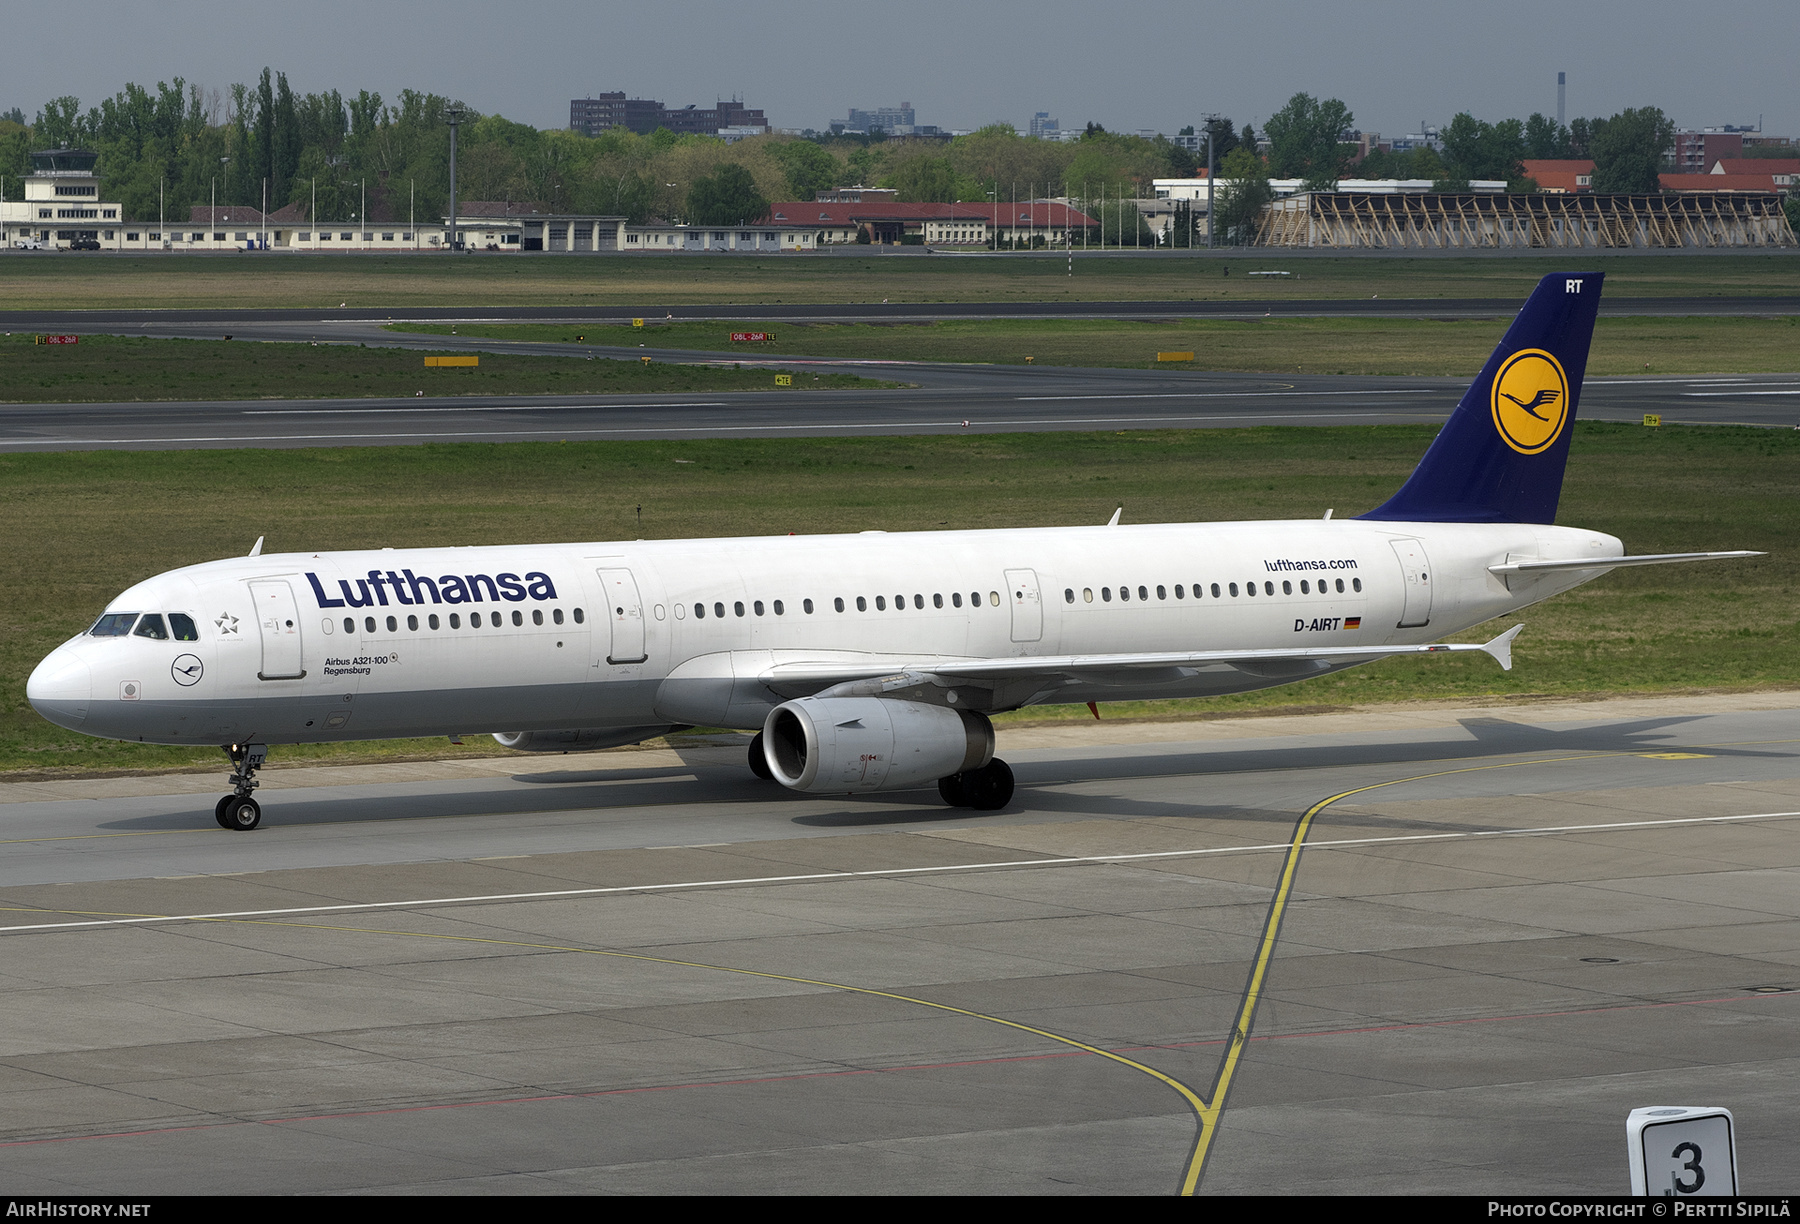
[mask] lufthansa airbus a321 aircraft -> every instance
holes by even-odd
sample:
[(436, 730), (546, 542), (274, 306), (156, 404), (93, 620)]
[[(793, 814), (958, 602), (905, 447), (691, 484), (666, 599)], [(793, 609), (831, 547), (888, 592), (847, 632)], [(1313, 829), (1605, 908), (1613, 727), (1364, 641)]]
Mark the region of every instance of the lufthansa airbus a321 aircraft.
[(253, 555), (182, 568), (130, 586), (87, 631), (54, 650), (29, 677), (28, 700), (61, 727), (122, 741), (223, 745), (234, 769), (215, 818), (228, 830), (257, 828), (256, 776), (270, 745), (491, 732), (508, 748), (559, 752), (622, 745), (693, 725), (755, 730), (749, 768), (801, 793), (845, 794), (937, 785), (946, 803), (993, 811), (1012, 798), (1013, 772), (994, 754), (993, 714), (1031, 705), (1216, 695), (1276, 686), (1401, 654), (1481, 650), (1509, 669), (1516, 627), (1482, 645), (1430, 645), (1433, 640), (1545, 599), (1621, 566), (1756, 555), (1744, 552), (1627, 556), (1616, 537), (1553, 524), (1603, 278), (1597, 272), (1544, 277), (1406, 484), (1385, 504), (1355, 519), (1106, 526)]

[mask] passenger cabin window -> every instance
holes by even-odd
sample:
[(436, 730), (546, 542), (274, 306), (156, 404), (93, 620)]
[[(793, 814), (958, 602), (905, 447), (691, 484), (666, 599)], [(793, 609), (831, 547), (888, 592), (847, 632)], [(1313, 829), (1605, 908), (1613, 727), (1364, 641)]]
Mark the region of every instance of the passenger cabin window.
[(585, 614), (582, 608), (578, 607), (573, 610), (572, 614), (575, 623), (580, 624), (584, 622), (585, 618)]
[(809, 598), (805, 598), (802, 605), (804, 613), (810, 615), (814, 613), (814, 602)]
[(365, 631), (369, 634), (374, 634), (376, 631), (376, 621), (372, 616), (365, 618)]
[(164, 623), (163, 618), (160, 614), (146, 614), (140, 619), (134, 632), (134, 636), (157, 640), (167, 640), (168, 636)]
[(169, 622), (172, 635), (177, 641), (199, 641), (199, 636), (196, 624), (191, 617), (181, 613), (172, 613), (169, 617)]
[(460, 614), (452, 613), (449, 617), (449, 625), (451, 629), (457, 629), (461, 627)]
[(1292, 595), (1292, 586), (1290, 581), (1285, 580), (1282, 584), (1282, 590), (1284, 595)]
[(410, 631), (417, 631), (419, 627), (419, 621), (416, 615), (409, 615), (407, 618), (407, 626)]
[[(1213, 598), (1219, 598), (1221, 595), (1221, 589), (1219, 584), (1215, 583), (1211, 585), (1210, 591)], [(1231, 589), (1231, 594), (1235, 596), (1237, 592), (1234, 584)]]
[(866, 599), (861, 595), (856, 598), (856, 607), (859, 612), (866, 611), (867, 607)]
[[(885, 597), (878, 595), (875, 600), (877, 610), (886, 611), (886, 606)], [(859, 597), (859, 610), (861, 605), (861, 600)]]
[(959, 608), (963, 606), (963, 598), (960, 592), (954, 592), (952, 595), (952, 607)]
[(90, 631), (92, 636), (123, 636), (129, 633), (139, 614), (134, 613), (109, 613), (101, 616)]
[(354, 618), (345, 617), (343, 621), (343, 629), (346, 634), (351, 634), (355, 632), (355, 623)]
[[(1352, 580), (1354, 590), (1360, 593), (1362, 590), (1362, 584), (1359, 577)], [(1341, 588), (1341, 579), (1340, 581), (1340, 590)]]

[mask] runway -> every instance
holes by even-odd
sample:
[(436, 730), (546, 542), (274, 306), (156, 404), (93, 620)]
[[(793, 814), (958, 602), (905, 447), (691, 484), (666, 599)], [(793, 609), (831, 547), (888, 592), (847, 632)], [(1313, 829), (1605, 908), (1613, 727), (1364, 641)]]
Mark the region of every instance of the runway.
[[(863, 322), (998, 318), (1253, 318), (1268, 317), (1508, 318), (1518, 310), (1518, 301), (1502, 298), (1347, 298), (1309, 299), (1294, 295), (1253, 300), (1224, 298), (1153, 301), (870, 302), (852, 303), (678, 304), (420, 307), (415, 305), (377, 307), (229, 309), (200, 307), (186, 309), (0, 310), (0, 330), (29, 331), (89, 330), (135, 334), (142, 327), (200, 328), (208, 332), (271, 324), (308, 326), (351, 323), (424, 322), (527, 322), (627, 324), (633, 319)], [(1607, 297), (1601, 308), (1602, 317), (1781, 316), (1800, 314), (1800, 295), (1756, 296)]]
[(738, 745), (457, 763), (270, 770), (261, 831), (226, 834), (209, 819), (219, 779), (179, 776), (9, 784), (1, 789), (0, 1168), (12, 1193), (1174, 1193), (1197, 1180), (1199, 1193), (1623, 1193), (1622, 1120), (1638, 1104), (1724, 1104), (1735, 1110), (1744, 1190), (1791, 1193), (1800, 1161), (1789, 1088), (1800, 1065), (1800, 699), (1768, 694), (1460, 709), (1371, 708), (1334, 714), (1155, 725), (1077, 724), (1002, 733), (1021, 785), (1013, 805), (989, 818), (945, 809), (924, 792), (854, 800), (798, 796), (750, 780)]
[[(1022, 367), (847, 366), (839, 362), (829, 368), (917, 384), (916, 390), (784, 391), (638, 396), (543, 396), (336, 400), (0, 405), (0, 451), (33, 453), (85, 449), (171, 449), (423, 444), (428, 442), (834, 436), (1435, 423), (1445, 420), (1466, 387), (1466, 380), (1435, 378), (1284, 377)], [(1654, 379), (1592, 379), (1583, 387), (1581, 418), (1637, 424), (1654, 412), (1667, 424), (1728, 424), (1787, 429), (1800, 427), (1800, 375), (1744, 375)], [(803, 361), (771, 362), (804, 372)]]

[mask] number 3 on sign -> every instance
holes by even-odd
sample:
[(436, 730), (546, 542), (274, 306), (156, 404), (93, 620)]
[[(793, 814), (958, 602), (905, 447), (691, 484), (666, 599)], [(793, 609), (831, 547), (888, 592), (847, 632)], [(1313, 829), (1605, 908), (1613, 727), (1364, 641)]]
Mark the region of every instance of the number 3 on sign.
[(1734, 1196), (1738, 1194), (1733, 1119), (1728, 1109), (1708, 1107), (1650, 1107), (1633, 1110), (1626, 1123), (1633, 1196), (1678, 1197)]

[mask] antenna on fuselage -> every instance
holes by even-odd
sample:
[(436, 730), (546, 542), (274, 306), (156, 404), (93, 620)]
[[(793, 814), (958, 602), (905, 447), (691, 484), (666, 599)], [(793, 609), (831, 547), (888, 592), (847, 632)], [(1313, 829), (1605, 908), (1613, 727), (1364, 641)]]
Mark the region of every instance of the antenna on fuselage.
[(1328, 508), (1323, 515), (1323, 521), (1327, 521), (1331, 520), (1335, 508)]
[(1109, 527), (1115, 527), (1119, 524), (1122, 513), (1122, 505), (1115, 510), (1107, 525)]
[(260, 535), (247, 555), (251, 557), (257, 557), (261, 553), (265, 537)]

